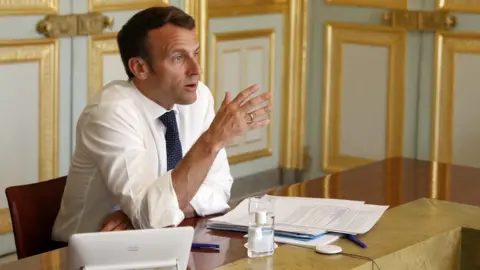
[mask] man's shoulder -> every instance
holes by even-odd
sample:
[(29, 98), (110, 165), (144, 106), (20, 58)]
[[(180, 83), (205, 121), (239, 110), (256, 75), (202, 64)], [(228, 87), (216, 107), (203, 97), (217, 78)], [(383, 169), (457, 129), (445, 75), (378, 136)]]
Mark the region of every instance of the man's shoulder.
[(92, 99), (88, 105), (105, 105), (118, 103), (131, 102), (136, 90), (130, 82), (122, 80), (115, 80), (105, 85)]
[(137, 115), (137, 107), (135, 104), (135, 88), (127, 81), (116, 80), (118, 81), (113, 81), (105, 85), (92, 99), (86, 107), (82, 115), (88, 115), (90, 119), (92, 118), (100, 118), (104, 120), (119, 117), (131, 117)]

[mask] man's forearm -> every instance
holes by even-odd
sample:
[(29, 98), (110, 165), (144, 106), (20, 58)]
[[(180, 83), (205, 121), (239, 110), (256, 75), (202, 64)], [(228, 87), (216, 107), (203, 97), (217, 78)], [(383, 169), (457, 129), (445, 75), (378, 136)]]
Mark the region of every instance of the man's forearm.
[(215, 160), (218, 152), (220, 151), (221, 147), (208, 132), (205, 132), (193, 146), (172, 172), (172, 183), (177, 196), (180, 209), (185, 209), (189, 206), (192, 207), (189, 204), (206, 177), (210, 168)]

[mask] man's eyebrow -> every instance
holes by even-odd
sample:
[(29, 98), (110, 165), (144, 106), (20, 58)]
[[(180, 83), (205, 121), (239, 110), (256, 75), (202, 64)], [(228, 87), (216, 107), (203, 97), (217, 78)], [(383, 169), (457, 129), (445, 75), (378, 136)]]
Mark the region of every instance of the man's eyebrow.
[[(186, 49), (182, 48), (174, 48), (169, 52), (172, 53), (176, 53), (181, 52), (183, 53), (188, 52)], [(194, 51), (194, 52), (198, 52), (200, 50), (200, 46), (198, 46)]]

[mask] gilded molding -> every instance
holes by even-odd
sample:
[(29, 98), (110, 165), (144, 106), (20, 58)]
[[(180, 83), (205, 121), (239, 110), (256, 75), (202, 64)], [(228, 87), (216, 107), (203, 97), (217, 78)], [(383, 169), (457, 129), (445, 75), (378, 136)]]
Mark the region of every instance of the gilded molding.
[(346, 156), (340, 153), (340, 123), (342, 80), (342, 64), (343, 53), (341, 48), (343, 43), (351, 43), (386, 47), (389, 48), (389, 70), (387, 112), (388, 110), (386, 137), (386, 158), (398, 156), (402, 156), (403, 148), (405, 75), (406, 41), (407, 32), (405, 30), (379, 26), (366, 26), (344, 23), (327, 23), (325, 31), (325, 61), (323, 93), (323, 123), (322, 130), (323, 136), (322, 147), (323, 151), (321, 168), (324, 172), (332, 173), (373, 162), (367, 158)]
[(0, 15), (21, 15), (44, 14), (54, 14), (58, 13), (58, 0), (0, 0)]
[(480, 33), (465, 33), (443, 32), (438, 32), (436, 35), (435, 49), (434, 50), (435, 54), (434, 71), (435, 69), (432, 114), (433, 119), (431, 130), (431, 160), (443, 163), (452, 163), (453, 133), (454, 103), (455, 93), (454, 85), (455, 77), (455, 54), (460, 53), (480, 54)]
[(284, 50), (284, 65), (283, 74), (284, 82), (282, 112), (282, 120), (280, 154), (280, 166), (284, 168), (304, 169), (304, 150), (305, 128), (306, 70), (307, 33), (308, 25), (308, 0), (289, 0), (288, 13), (285, 13), (285, 23)]
[(132, 0), (128, 1), (122, 0), (124, 1), (116, 0), (88, 0), (89, 11), (108, 11), (129, 10), (142, 9), (154, 6), (165, 6), (169, 4), (169, 0)]
[(338, 5), (360, 6), (367, 7), (378, 7), (382, 8), (401, 9), (407, 9), (408, 7), (408, 0), (324, 0), (327, 4)]
[[(213, 33), (212, 42), (212, 53), (213, 51), (211, 66), (214, 73), (213, 80), (207, 84), (211, 85), (213, 95), (216, 100), (217, 92), (217, 83), (219, 79), (218, 75), (217, 58), (218, 43), (237, 40), (260, 38), (269, 38), (269, 60), (268, 83), (269, 91), (273, 97), (275, 86), (275, 34), (274, 29), (261, 29), (257, 30), (251, 30), (235, 32)], [(267, 144), (267, 148), (256, 150), (251, 152), (228, 157), (229, 163), (233, 165), (239, 163), (248, 161), (272, 155), (273, 130), (274, 122), (272, 118), (268, 127)], [(248, 48), (250, 49), (257, 49), (256, 48)]]
[[(48, 180), (58, 176), (58, 109), (58, 40), (54, 39), (37, 39), (33, 40), (24, 40), (0, 41), (0, 64), (5, 65), (26, 62), (39, 63), (39, 128), (38, 132), (39, 144), (39, 151), (38, 162), (39, 166), (38, 179), (31, 179), (41, 181)], [(0, 226), (0, 233), (6, 233), (11, 231), (11, 221), (8, 209), (1, 209)]]
[(118, 46), (116, 39), (117, 33), (106, 33), (108, 34), (97, 35), (88, 37), (88, 84), (87, 99), (89, 102), (95, 94), (102, 89), (103, 85), (103, 56), (107, 54), (119, 54)]
[(208, 65), (208, 59), (207, 55), (208, 49), (208, 16), (207, 18), (208, 0), (185, 0), (185, 11), (189, 14), (195, 19), (197, 36), (199, 40), (200, 50), (199, 60), (202, 71), (200, 81), (206, 81), (206, 72)]
[(13, 231), (12, 223), (9, 208), (3, 208), (5, 209), (0, 209), (0, 234), (5, 234), (9, 233)]
[(451, 11), (457, 12), (474, 13), (480, 13), (480, 2), (476, 1), (466, 0), (437, 0), (437, 9)]
[(298, 1), (296, 0), (238, 0), (234, 1), (216, 0), (208, 0), (208, 14), (210, 18), (227, 17), (241, 16), (250, 15), (256, 15), (276, 13), (283, 13), (288, 11), (290, 1)]

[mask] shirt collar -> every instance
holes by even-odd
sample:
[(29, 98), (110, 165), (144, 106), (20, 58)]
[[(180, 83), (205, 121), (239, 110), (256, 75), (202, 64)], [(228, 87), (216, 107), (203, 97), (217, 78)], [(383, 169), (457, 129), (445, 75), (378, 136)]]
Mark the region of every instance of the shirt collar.
[(174, 111), (176, 115), (177, 114), (179, 113), (177, 104), (174, 104), (171, 110), (166, 110), (166, 109), (147, 97), (141, 92), (136, 87), (132, 81), (131, 83), (132, 85), (138, 93), (140, 97), (140, 102), (143, 107), (151, 117), (152, 121), (157, 119), (165, 113), (169, 111)]

